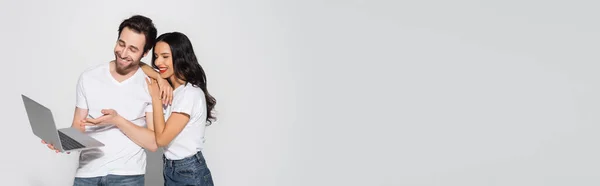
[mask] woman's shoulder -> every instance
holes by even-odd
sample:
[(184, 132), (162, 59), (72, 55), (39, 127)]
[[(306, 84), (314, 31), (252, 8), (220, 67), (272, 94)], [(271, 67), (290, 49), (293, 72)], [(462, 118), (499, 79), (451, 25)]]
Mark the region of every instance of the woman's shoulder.
[(191, 109), (192, 107), (196, 107), (196, 105), (202, 105), (205, 103), (205, 99), (204, 94), (201, 88), (193, 86), (190, 84), (186, 84), (188, 85), (183, 85), (175, 90), (173, 96), (173, 101), (172, 106), (175, 108), (186, 108)]
[(199, 87), (195, 86), (191, 84), (188, 84), (184, 86), (182, 91), (182, 95), (186, 97), (202, 98), (204, 97), (204, 93), (202, 89)]

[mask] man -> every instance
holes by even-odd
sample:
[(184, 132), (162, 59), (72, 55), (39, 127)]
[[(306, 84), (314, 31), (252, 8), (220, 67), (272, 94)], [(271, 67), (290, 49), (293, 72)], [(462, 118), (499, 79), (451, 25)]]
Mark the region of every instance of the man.
[[(146, 165), (146, 154), (144, 148), (154, 152), (157, 148), (153, 131), (151, 98), (148, 92), (146, 82), (147, 77), (140, 67), (142, 58), (146, 56), (155, 43), (157, 32), (150, 18), (137, 15), (125, 20), (119, 26), (119, 36), (114, 49), (115, 60), (86, 70), (80, 75), (76, 89), (76, 106), (72, 126), (78, 129), (105, 144), (105, 147), (82, 151), (79, 160), (79, 166), (76, 173), (74, 182), (74, 186), (85, 185), (144, 185), (144, 177)], [(169, 86), (162, 86), (164, 91), (172, 91)], [(157, 79), (165, 84), (169, 84), (163, 79)], [(50, 143), (48, 147), (55, 150)]]

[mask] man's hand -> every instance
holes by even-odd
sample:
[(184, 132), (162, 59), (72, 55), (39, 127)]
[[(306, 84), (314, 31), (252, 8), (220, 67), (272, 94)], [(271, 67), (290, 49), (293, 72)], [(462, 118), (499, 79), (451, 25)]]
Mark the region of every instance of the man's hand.
[(163, 106), (168, 104), (168, 105), (172, 104), (172, 95), (173, 89), (167, 80), (160, 78), (159, 77), (156, 81), (160, 90), (160, 96), (162, 99)]
[(87, 118), (82, 121), (85, 125), (90, 126), (104, 125), (111, 124), (117, 124), (117, 121), (120, 117), (116, 111), (112, 109), (104, 109), (100, 112), (104, 115), (102, 116), (94, 119), (92, 118)]
[[(48, 148), (56, 152), (57, 153), (59, 153), (59, 150), (57, 149), (51, 144), (46, 143), (43, 139), (42, 142), (41, 140), (42, 144), (46, 144)], [(70, 154), (70, 152), (65, 152), (68, 154)]]
[[(82, 132), (85, 132), (85, 124), (83, 120), (82, 120), (76, 123), (78, 123), (79, 124), (77, 128), (76, 129)], [(41, 143), (47, 145), (48, 148), (56, 152), (57, 153), (59, 153), (59, 150), (54, 147), (53, 144), (49, 144), (43, 140), (42, 139)], [(65, 152), (68, 154), (70, 154), (70, 152)]]

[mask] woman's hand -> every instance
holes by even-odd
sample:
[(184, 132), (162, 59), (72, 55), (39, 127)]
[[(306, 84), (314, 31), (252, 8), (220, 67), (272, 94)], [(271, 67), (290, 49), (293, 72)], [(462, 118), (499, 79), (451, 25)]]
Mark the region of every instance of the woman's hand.
[(146, 80), (149, 92), (150, 92), (150, 96), (151, 96), (153, 101), (156, 100), (160, 100), (162, 101), (161, 95), (161, 91), (160, 91), (158, 83), (155, 79), (149, 78), (146, 79)]
[(163, 105), (168, 105), (172, 104), (172, 100), (173, 90), (171, 86), (167, 80), (160, 78), (155, 81), (156, 82), (157, 82), (160, 92), (159, 96), (162, 100)]

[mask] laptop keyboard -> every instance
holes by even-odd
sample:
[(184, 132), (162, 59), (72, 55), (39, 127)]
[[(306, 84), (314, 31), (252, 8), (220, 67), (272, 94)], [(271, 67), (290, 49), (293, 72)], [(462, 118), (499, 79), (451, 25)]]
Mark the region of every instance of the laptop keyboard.
[(58, 131), (60, 140), (64, 150), (68, 150), (80, 148), (86, 147), (85, 146), (76, 141), (70, 137), (66, 135), (60, 131)]

